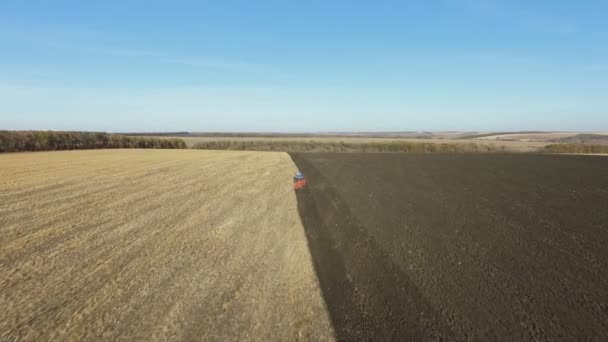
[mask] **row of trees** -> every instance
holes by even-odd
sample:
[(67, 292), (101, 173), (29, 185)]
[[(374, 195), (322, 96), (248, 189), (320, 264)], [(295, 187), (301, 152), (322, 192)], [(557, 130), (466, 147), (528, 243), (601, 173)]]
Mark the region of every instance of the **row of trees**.
[(417, 142), (400, 141), (360, 143), (342, 142), (329, 142), (311, 139), (307, 141), (303, 140), (275, 141), (277, 140), (223, 140), (199, 142), (192, 147), (198, 149), (223, 150), (242, 150), (265, 151), (304, 152), (392, 152), (415, 153), (495, 153), (507, 151), (503, 146), (479, 144), (475, 143), (439, 143)]
[(172, 138), (163, 139), (147, 137), (132, 137), (101, 132), (68, 132), (46, 131), (0, 131), (0, 152), (37, 151), (65, 150), (88, 149), (123, 148), (146, 148), (169, 149), (181, 149), (188, 148), (182, 139)]

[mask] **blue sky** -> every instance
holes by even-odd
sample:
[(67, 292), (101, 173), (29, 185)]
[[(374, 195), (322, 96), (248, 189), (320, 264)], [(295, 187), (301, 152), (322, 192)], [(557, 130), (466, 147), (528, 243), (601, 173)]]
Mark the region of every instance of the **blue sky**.
[(328, 1), (15, 1), (0, 1), (0, 129), (106, 130), (112, 131), (358, 131), (451, 130), (565, 130), (608, 131), (608, 2), (597, 0), (578, 1), (542, 0)]

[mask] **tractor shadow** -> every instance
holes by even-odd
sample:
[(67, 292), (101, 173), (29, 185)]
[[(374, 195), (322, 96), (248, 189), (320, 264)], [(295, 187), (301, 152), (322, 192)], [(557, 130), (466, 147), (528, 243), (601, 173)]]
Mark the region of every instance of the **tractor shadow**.
[(303, 154), (292, 154), (292, 159), (307, 178), (308, 186), (296, 191), (299, 214), (304, 227), (315, 271), (320, 283), (322, 294), (330, 315), (336, 339), (342, 341), (349, 340), (454, 340), (451, 330), (440, 318), (402, 269), (396, 265), (354, 216), (345, 202), (327, 180)]

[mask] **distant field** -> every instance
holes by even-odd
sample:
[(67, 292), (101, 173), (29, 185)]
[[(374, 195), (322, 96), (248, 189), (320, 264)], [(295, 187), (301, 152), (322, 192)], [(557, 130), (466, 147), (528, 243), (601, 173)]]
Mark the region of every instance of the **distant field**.
[(477, 138), (475, 139), (482, 140), (507, 140), (524, 141), (545, 142), (566, 137), (570, 137), (575, 135), (579, 133), (565, 132), (534, 132), (532, 133), (518, 133), (496, 134), (491, 134)]
[(259, 340), (330, 339), (333, 335), (312, 265), (292, 186), (295, 167), (287, 153), (271, 153), (179, 150), (94, 150), (0, 154), (0, 327), (0, 340), (223, 340)]
[(595, 136), (608, 139), (608, 133), (603, 133), (583, 134), (575, 132), (536, 132), (532, 133), (522, 133), (494, 134), (476, 138), (478, 140), (495, 140), (529, 142), (558, 142), (562, 141), (567, 142), (571, 139), (580, 136)]
[[(254, 134), (249, 136), (245, 134), (228, 134), (223, 136), (219, 134), (213, 134), (198, 136), (190, 136), (183, 134), (178, 136), (191, 148), (216, 149), (271, 150), (295, 152), (310, 151), (358, 152), (375, 151), (428, 151), (428, 148), (382, 148), (381, 145), (410, 144), (442, 144), (445, 148), (433, 148), (437, 151), (470, 152), (503, 152), (526, 153), (530, 152), (569, 153), (592, 153), (590, 151), (605, 151), (600, 147), (575, 147), (572, 143), (588, 145), (608, 145), (608, 132), (598, 132), (593, 134), (572, 132), (503, 132), (491, 133), (425, 132), (423, 133), (390, 133), (362, 134), (356, 135), (352, 133), (341, 136), (320, 134), (307, 136), (289, 135)], [(377, 145), (371, 148), (336, 148), (336, 144), (357, 145)], [(556, 144), (565, 144), (556, 148), (555, 146), (547, 147)], [(313, 144), (326, 145), (312, 148)], [(164, 139), (171, 136), (159, 136)], [(448, 148), (444, 145), (453, 145)]]

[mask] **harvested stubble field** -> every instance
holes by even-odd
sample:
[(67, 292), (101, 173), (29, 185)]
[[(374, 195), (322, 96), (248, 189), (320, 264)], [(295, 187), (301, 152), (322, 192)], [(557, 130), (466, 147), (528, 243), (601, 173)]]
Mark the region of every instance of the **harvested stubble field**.
[(175, 150), (98, 150), (82, 151), (25, 153), (0, 155), (0, 323), (0, 340), (171, 340), (261, 340), (326, 339), (334, 336), (314, 271), (291, 182), (295, 167), (286, 153), (269, 153)]
[(608, 334), (608, 158), (593, 156), (475, 154), (315, 153), (295, 153), (291, 157), (307, 178), (309, 187), (297, 193), (299, 210), (306, 230), (316, 270), (331, 317), (336, 337), (343, 340), (432, 340), (519, 341), (538, 340), (561, 341), (607, 341)]

